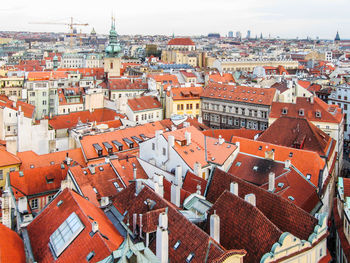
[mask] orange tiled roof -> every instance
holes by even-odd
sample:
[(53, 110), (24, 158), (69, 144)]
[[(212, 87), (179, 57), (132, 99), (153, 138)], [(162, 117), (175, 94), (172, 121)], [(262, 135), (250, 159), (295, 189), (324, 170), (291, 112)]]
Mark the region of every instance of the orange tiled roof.
[(0, 148), (0, 167), (2, 167), (12, 165), (20, 164), (21, 162), (21, 160), (15, 155), (7, 151), (3, 148)]
[[(196, 162), (200, 163), (202, 167), (209, 165), (209, 163), (215, 163), (219, 165), (223, 165), (227, 159), (237, 148), (237, 147), (231, 144), (225, 142), (221, 144), (219, 144), (217, 139), (211, 137), (207, 137), (202, 134), (199, 130), (192, 126), (184, 128), (173, 131), (170, 131), (163, 134), (164, 138), (167, 140), (170, 135), (175, 137), (174, 149), (181, 157), (193, 171)], [(191, 143), (188, 145), (181, 143), (187, 139), (185, 139), (185, 132), (191, 132)]]
[(271, 105), (273, 101), (275, 94), (276, 90), (274, 88), (270, 88), (266, 89), (243, 86), (238, 86), (228, 85), (216, 83), (211, 83), (206, 86), (202, 95), (202, 97), (209, 98), (224, 100), (233, 101), (237, 101), (249, 103), (267, 105)]
[(49, 71), (41, 72), (35, 71), (33, 72), (29, 72), (27, 78), (30, 81), (40, 81), (56, 79), (62, 79), (67, 78), (67, 73), (62, 71)]
[[(65, 189), (29, 224), (27, 228), (34, 257), (37, 262), (51, 262), (55, 261), (49, 245), (49, 239), (52, 234), (68, 217), (71, 213), (75, 212), (84, 226), (84, 228), (62, 253), (58, 258), (58, 262), (85, 262), (87, 256), (90, 252), (94, 251), (93, 263), (102, 260), (108, 256), (122, 244), (123, 238), (100, 208), (97, 207), (89, 201), (71, 190)], [(91, 236), (92, 226), (92, 221), (96, 221), (98, 225), (98, 230), (95, 234)], [(58, 207), (57, 204), (60, 200), (62, 202)]]
[(199, 100), (201, 95), (203, 94), (203, 87), (199, 86), (195, 86), (197, 87), (192, 87), (174, 88), (174, 87), (168, 92), (168, 96), (171, 95), (173, 100), (192, 100), (197, 99)]
[(22, 163), (21, 164), (20, 169), (23, 170), (31, 168), (31, 166), (35, 168), (44, 167), (49, 166), (55, 164), (59, 164), (63, 162), (68, 154), (68, 157), (72, 159), (72, 163), (74, 164), (76, 163), (82, 166), (85, 166), (85, 162), (84, 157), (80, 148), (64, 151), (55, 152), (41, 155), (36, 154), (35, 152), (31, 151), (18, 152), (17, 155), (20, 159)]
[(209, 79), (211, 82), (215, 82), (230, 83), (234, 83), (235, 81), (233, 75), (229, 73), (225, 73), (221, 74), (219, 73), (215, 73), (210, 75), (209, 74)]
[(6, 107), (14, 110), (19, 111), (19, 108), (21, 108), (21, 110), (24, 114), (24, 116), (28, 118), (32, 118), (35, 110), (35, 106), (24, 102), (20, 101), (15, 102), (11, 100), (6, 96), (4, 95), (0, 95), (0, 107)]
[(253, 130), (242, 128), (240, 129), (212, 129), (204, 131), (203, 130), (203, 135), (212, 137), (217, 138), (221, 135), (224, 140), (230, 143), (233, 136), (247, 138), (247, 139), (251, 139), (253, 140), (256, 135), (262, 132), (262, 131), (257, 130)]
[(163, 74), (149, 74), (148, 77), (153, 79), (157, 82), (159, 82), (163, 84), (166, 84), (179, 85), (179, 83), (178, 79), (175, 75), (169, 74), (165, 74), (161, 73)]
[[(296, 103), (291, 103), (273, 102), (271, 107), (270, 118), (279, 118), (282, 114), (282, 110), (284, 109), (288, 110), (285, 116), (294, 117), (299, 117), (299, 110), (302, 109), (304, 110), (304, 117), (310, 121), (335, 123), (340, 124), (343, 119), (343, 114), (341, 108), (337, 105), (329, 105), (317, 97), (314, 97), (314, 103), (310, 102), (310, 98), (298, 97), (297, 96)], [(316, 117), (316, 113), (318, 111), (321, 117)]]
[(196, 44), (189, 38), (174, 38), (170, 40), (167, 45), (190, 45), (192, 46)]
[(118, 78), (114, 79), (109, 79), (107, 85), (110, 90), (147, 90), (148, 88), (148, 84), (143, 82), (142, 79), (125, 79)]
[(92, 112), (85, 110), (87, 111), (72, 112), (68, 114), (64, 115), (58, 115), (53, 117), (49, 120), (49, 124), (52, 128), (56, 130), (61, 129), (69, 129), (75, 127), (80, 120), (83, 123), (92, 122), (96, 121), (97, 122), (114, 121), (117, 117), (122, 118), (126, 116), (117, 113), (113, 110), (105, 108), (101, 109), (96, 109)]
[(131, 110), (134, 112), (149, 110), (160, 109), (163, 107), (156, 97), (150, 96), (141, 96), (143, 97), (130, 99), (129, 98), (127, 103)]
[(7, 263), (24, 263), (26, 262), (26, 258), (24, 249), (24, 245), (22, 240), (18, 234), (7, 227), (0, 223), (0, 236), (3, 238), (0, 238), (0, 262)]
[[(101, 133), (103, 134), (84, 136), (80, 141), (82, 149), (87, 160), (87, 161), (91, 161), (92, 159), (101, 158), (109, 155), (102, 143), (107, 142), (111, 145), (114, 153), (120, 153), (119, 149), (114, 145), (112, 141), (115, 140), (122, 144), (123, 152), (132, 150), (138, 147), (138, 143), (130, 137), (135, 136), (141, 139), (140, 134), (144, 134), (146, 137), (150, 138), (154, 137), (155, 131), (158, 130), (164, 130), (164, 127), (158, 121), (153, 123), (149, 123), (133, 127), (129, 127), (124, 129), (118, 130), (111, 132)], [(99, 144), (102, 149), (102, 155), (99, 157), (93, 145), (94, 144)], [(134, 144), (134, 148), (130, 148), (125, 142), (122, 138), (127, 138), (131, 140)]]

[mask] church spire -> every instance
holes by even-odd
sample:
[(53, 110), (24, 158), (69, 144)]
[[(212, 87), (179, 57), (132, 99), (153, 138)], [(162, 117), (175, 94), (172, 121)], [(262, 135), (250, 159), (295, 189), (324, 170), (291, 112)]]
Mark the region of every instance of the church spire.
[(340, 38), (339, 33), (337, 30), (336, 36), (334, 40), (335, 41), (340, 41)]

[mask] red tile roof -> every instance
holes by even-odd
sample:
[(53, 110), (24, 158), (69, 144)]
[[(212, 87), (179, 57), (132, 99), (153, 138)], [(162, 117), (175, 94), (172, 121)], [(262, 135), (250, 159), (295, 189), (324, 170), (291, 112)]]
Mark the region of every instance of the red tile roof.
[(202, 97), (223, 100), (232, 101), (236, 101), (255, 104), (270, 105), (272, 104), (275, 95), (276, 89), (272, 88), (265, 89), (245, 86), (238, 86), (228, 85), (216, 83), (210, 83), (205, 87), (203, 92)]
[(26, 262), (26, 258), (24, 249), (24, 245), (22, 240), (18, 234), (7, 227), (0, 223), (0, 236), (3, 238), (0, 238), (0, 262), (5, 263), (24, 263)]
[(161, 104), (156, 97), (150, 96), (141, 96), (143, 97), (130, 99), (129, 98), (127, 103), (130, 108), (133, 112), (143, 111), (147, 110), (162, 109), (162, 105)]
[(209, 76), (209, 80), (212, 82), (232, 83), (236, 83), (235, 82), (233, 75), (229, 73), (215, 73), (210, 75)]
[(27, 78), (27, 80), (32, 81), (36, 81), (53, 80), (63, 79), (67, 78), (67, 74), (66, 72), (58, 71), (45, 71), (43, 72), (36, 71), (32, 72), (29, 72)]
[(196, 44), (189, 38), (174, 38), (170, 40), (167, 45), (190, 45), (192, 46)]
[(194, 174), (188, 170), (185, 176), (182, 187), (185, 190), (190, 193), (196, 193), (197, 191), (197, 186), (200, 185), (201, 187), (201, 193), (203, 196), (207, 185), (207, 180), (205, 180), (198, 176)]
[[(242, 180), (215, 167), (211, 181), (207, 189), (207, 200), (213, 203), (215, 203), (211, 209), (209, 214), (216, 210), (221, 219), (222, 228), (221, 242), (227, 250), (231, 248), (233, 242), (242, 242), (242, 246), (236, 244), (235, 248), (242, 247), (247, 250), (248, 262), (256, 262), (254, 259), (255, 255), (261, 256), (270, 250), (271, 246), (265, 247), (265, 242), (277, 242), (281, 233), (288, 232), (303, 240), (308, 240), (318, 222), (316, 218), (312, 217), (310, 214), (283, 198)], [(239, 197), (244, 199), (245, 195), (253, 193), (256, 197), (256, 207), (262, 214), (262, 215), (242, 200), (232, 194), (227, 192), (230, 188), (230, 182), (234, 182), (238, 184), (238, 193)], [(256, 215), (260, 224), (254, 225)], [(232, 224), (238, 224), (238, 228), (228, 227)], [(228, 217), (228, 222), (225, 222), (226, 213), (232, 215)], [(261, 232), (265, 229), (264, 227), (268, 228), (270, 233)], [(246, 214), (246, 209), (251, 212)], [(254, 216), (249, 215), (254, 212)]]
[[(96, 262), (102, 260), (108, 256), (122, 244), (123, 238), (106, 216), (103, 211), (84, 198), (73, 191), (66, 189), (62, 193), (54, 199), (27, 227), (34, 257), (37, 262), (85, 262), (87, 255), (94, 250), (95, 255), (90, 262)], [(84, 226), (85, 227), (56, 260), (54, 258), (49, 245), (49, 239), (52, 234), (68, 217), (74, 211)], [(98, 223), (98, 231), (91, 237), (92, 226), (93, 220)], [(61, 205), (57, 206), (58, 201), (62, 201)]]
[(68, 114), (64, 115), (58, 115), (53, 117), (49, 120), (49, 124), (52, 128), (56, 130), (61, 129), (69, 129), (75, 127), (79, 121), (83, 123), (92, 122), (102, 122), (115, 120), (117, 118), (125, 118), (125, 116), (111, 109), (103, 108), (101, 109), (96, 109), (91, 112), (87, 110), (86, 111), (72, 112)]
[(72, 164), (78, 164), (84, 167), (86, 163), (84, 157), (80, 148), (72, 149), (73, 150), (62, 151), (39, 155), (32, 151), (18, 152), (17, 155), (20, 159), (22, 163), (21, 164), (20, 169), (22, 170), (29, 169), (32, 165), (34, 168), (45, 167), (55, 164), (61, 164), (65, 159), (68, 153), (68, 157), (74, 161), (71, 161)]
[(104, 69), (103, 67), (101, 68), (58, 68), (57, 71), (62, 71), (66, 73), (79, 73), (83, 76), (81, 77), (96, 77), (96, 79), (100, 80), (104, 78)]
[(178, 129), (180, 129), (184, 127), (184, 122), (190, 123), (188, 124), (191, 126), (193, 126), (202, 131), (205, 130), (209, 129), (207, 126), (202, 123), (199, 122), (197, 118), (193, 118), (189, 117), (184, 120), (184, 121), (177, 125), (170, 120), (172, 119), (164, 119), (160, 121), (160, 124), (166, 129), (172, 130), (172, 126), (174, 126)]
[(148, 88), (148, 84), (143, 82), (142, 79), (125, 79), (117, 78), (115, 79), (109, 79), (107, 85), (107, 87), (111, 90), (147, 90)]
[[(135, 213), (146, 215), (149, 211), (148, 206), (144, 204), (144, 201), (148, 199), (155, 201), (156, 204), (152, 210), (152, 219), (146, 227), (146, 229), (151, 230), (155, 228), (156, 220), (156, 215), (164, 208), (168, 207), (168, 213), (169, 247), (169, 260), (172, 262), (185, 262), (190, 253), (194, 253), (194, 257), (191, 262), (196, 263), (203, 263), (208, 254), (208, 262), (212, 262), (215, 258), (219, 258), (227, 251), (217, 243), (207, 234), (194, 224), (193, 224), (188, 220), (179, 212), (175, 208), (172, 204), (163, 199), (152, 191), (148, 186), (145, 186), (137, 196), (135, 194), (135, 184), (133, 184), (118, 194), (114, 201), (114, 205), (122, 214), (126, 211), (131, 215)], [(155, 239), (150, 241), (150, 249), (155, 253), (156, 249)], [(175, 251), (174, 247), (175, 243), (179, 241), (182, 242)]]
[[(296, 103), (291, 103), (273, 102), (272, 105), (270, 114), (269, 118), (276, 119), (283, 115), (291, 117), (300, 117), (299, 112), (300, 108), (304, 110), (304, 117), (310, 121), (321, 122), (327, 122), (340, 124), (343, 119), (343, 114), (341, 108), (336, 105), (329, 105), (317, 97), (314, 97), (314, 103), (310, 102), (310, 98), (298, 97), (297, 96)], [(282, 114), (283, 109), (287, 110), (287, 114)], [(320, 113), (320, 117), (316, 117), (316, 112)]]
[(175, 100), (193, 100), (197, 99), (199, 100), (203, 92), (203, 87), (198, 86), (196, 87), (188, 87), (171, 88), (171, 90), (167, 92), (168, 96), (172, 96), (172, 99)]
[[(237, 148), (236, 146), (225, 142), (221, 144), (219, 144), (217, 139), (210, 137), (205, 136), (198, 130), (194, 126), (184, 128), (173, 131), (170, 131), (163, 134), (164, 137), (167, 141), (169, 136), (171, 135), (175, 137), (175, 143), (173, 148), (192, 170), (194, 170), (194, 166), (196, 162), (200, 163), (202, 167), (208, 166), (211, 162), (219, 165), (223, 165), (226, 161), (233, 153)], [(186, 131), (187, 132), (191, 133), (191, 143), (187, 146), (186, 143), (180, 143), (186, 140), (185, 135)]]
[[(154, 137), (155, 131), (158, 130), (162, 130), (165, 128), (158, 122), (154, 122), (127, 128), (95, 135), (84, 136), (80, 141), (82, 150), (83, 150), (86, 160), (90, 160), (103, 157), (108, 156), (108, 154), (105, 148), (102, 143), (107, 141), (113, 148), (113, 153), (117, 153), (120, 152), (112, 142), (114, 139), (123, 145), (123, 152), (131, 150), (138, 147), (138, 143), (131, 138), (132, 136), (136, 136), (140, 138), (140, 134), (144, 134), (146, 137), (150, 138)], [(98, 156), (93, 144), (97, 143), (102, 147), (102, 156)], [(134, 144), (134, 148), (129, 148), (129, 147), (122, 138), (127, 138), (131, 140)]]
[(0, 107), (4, 108), (6, 107), (16, 111), (19, 111), (21, 107), (21, 110), (26, 118), (33, 118), (33, 115), (35, 110), (35, 106), (24, 102), (20, 101), (15, 102), (11, 100), (6, 96), (4, 95), (0, 95)]
[[(325, 160), (319, 156), (316, 152), (309, 151), (286, 147), (247, 139), (238, 137), (233, 137), (232, 142), (240, 142), (240, 152), (262, 157), (264, 158), (267, 151), (274, 151), (274, 160), (283, 162), (290, 159), (292, 165), (298, 169), (305, 177), (309, 173), (311, 176), (310, 182), (317, 187), (319, 182), (318, 182), (320, 171), (324, 169), (325, 165)], [(309, 162), (305, 162), (306, 159)]]
[(334, 199), (333, 212), (334, 220), (336, 231), (338, 235), (340, 242), (341, 248), (346, 257), (346, 258), (350, 258), (350, 245), (348, 240), (344, 232), (344, 219), (342, 219), (338, 212), (338, 205), (339, 199), (335, 198)]
[[(332, 138), (324, 132), (318, 128), (305, 118), (289, 117), (284, 116), (279, 118), (275, 121), (259, 136), (258, 141), (266, 142), (288, 147), (302, 149), (317, 152), (321, 156), (327, 156), (327, 153), (332, 145)], [(333, 145), (335, 142), (333, 139)], [(330, 155), (333, 153), (331, 151)]]
[(15, 155), (5, 150), (7, 149), (1, 148), (0, 149), (0, 167), (8, 166), (12, 165), (21, 164), (21, 160)]
[(230, 143), (233, 136), (247, 138), (247, 139), (251, 139), (253, 140), (256, 135), (262, 132), (262, 131), (257, 130), (253, 130), (242, 128), (240, 129), (212, 129), (204, 131), (203, 130), (203, 135), (212, 137), (217, 138), (221, 135), (224, 140)]
[(160, 73), (162, 74), (149, 74), (148, 77), (153, 79), (157, 82), (160, 82), (162, 84), (171, 84), (175, 86), (180, 84), (179, 83), (177, 76), (170, 74), (166, 74)]
[(18, 198), (23, 196), (27, 196), (40, 195), (45, 193), (50, 192), (58, 191), (61, 186), (61, 181), (65, 179), (67, 174), (67, 166), (64, 165), (62, 170), (61, 164), (58, 164), (49, 166), (37, 168), (31, 168), (21, 171), (10, 172), (10, 185), (15, 197)]

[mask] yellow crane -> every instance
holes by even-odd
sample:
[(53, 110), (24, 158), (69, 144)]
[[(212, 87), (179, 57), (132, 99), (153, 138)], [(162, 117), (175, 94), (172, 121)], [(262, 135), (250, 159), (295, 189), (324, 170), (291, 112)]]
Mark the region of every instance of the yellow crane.
[(73, 21), (73, 17), (70, 17), (70, 21), (69, 23), (61, 22), (30, 22), (30, 24), (44, 24), (61, 25), (65, 25), (69, 26), (70, 30), (69, 35), (70, 33), (70, 45), (72, 48), (73, 44), (73, 35), (78, 35), (73, 33), (74, 28), (72, 27), (77, 26), (87, 26), (90, 24), (86, 23), (74, 23)]

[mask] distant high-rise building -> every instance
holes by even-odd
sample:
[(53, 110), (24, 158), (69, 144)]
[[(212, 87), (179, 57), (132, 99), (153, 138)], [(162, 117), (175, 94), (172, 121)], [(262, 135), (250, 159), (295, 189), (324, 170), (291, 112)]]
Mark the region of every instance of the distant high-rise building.
[(261, 32), (260, 39), (263, 39), (263, 34)]
[(249, 39), (251, 38), (251, 31), (249, 30), (248, 29), (246, 38)]
[(241, 32), (239, 31), (236, 32), (236, 37), (237, 39), (241, 39)]
[(210, 38), (220, 38), (220, 34), (218, 33), (209, 33), (208, 36)]
[(228, 37), (231, 38), (233, 38), (233, 31), (229, 31), (228, 33)]

